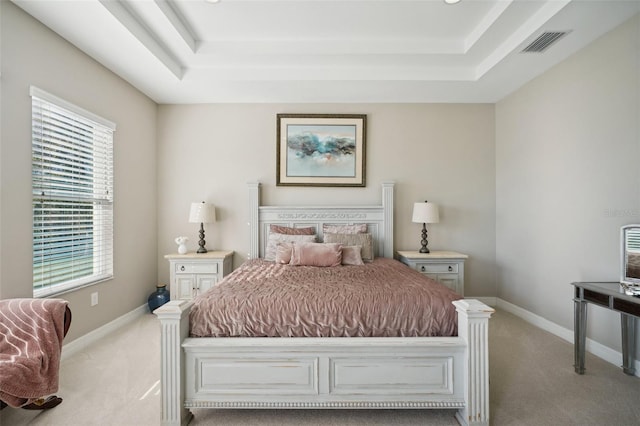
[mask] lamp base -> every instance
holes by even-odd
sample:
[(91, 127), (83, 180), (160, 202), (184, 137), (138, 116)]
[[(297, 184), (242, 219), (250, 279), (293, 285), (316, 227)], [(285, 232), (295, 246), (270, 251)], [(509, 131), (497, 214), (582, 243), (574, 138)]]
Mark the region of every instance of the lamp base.
[(427, 235), (426, 223), (423, 223), (422, 235), (420, 236), (422, 237), (421, 242), (421, 249), (418, 251), (421, 253), (430, 253), (429, 249), (427, 247), (428, 244)]
[(202, 254), (203, 253), (207, 253), (207, 249), (204, 247), (206, 243), (205, 238), (204, 240), (205, 234), (203, 224), (204, 223), (201, 223), (199, 233), (199, 238), (200, 236), (199, 243), (199, 248), (196, 253)]

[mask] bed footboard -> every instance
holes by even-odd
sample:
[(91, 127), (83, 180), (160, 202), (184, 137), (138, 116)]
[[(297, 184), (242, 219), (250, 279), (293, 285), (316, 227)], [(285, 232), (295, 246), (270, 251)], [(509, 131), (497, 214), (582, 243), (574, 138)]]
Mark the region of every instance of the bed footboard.
[(187, 301), (171, 301), (154, 312), (159, 318), (162, 326), (161, 349), (161, 420), (163, 425), (186, 425), (191, 418), (190, 407), (233, 408), (458, 408), (456, 418), (462, 425), (489, 425), (488, 318), (495, 311), (477, 300), (465, 299), (453, 302), (458, 313), (459, 337), (407, 338), (304, 338), (288, 339), (266, 338), (188, 338), (188, 317), (192, 303)]

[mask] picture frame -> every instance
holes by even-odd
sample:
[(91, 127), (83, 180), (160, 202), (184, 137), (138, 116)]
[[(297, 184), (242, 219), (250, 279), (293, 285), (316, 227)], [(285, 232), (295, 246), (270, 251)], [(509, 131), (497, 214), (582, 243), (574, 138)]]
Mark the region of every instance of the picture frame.
[(277, 135), (276, 186), (317, 186), (340, 187), (364, 187), (366, 166), (366, 115), (360, 114), (277, 114)]

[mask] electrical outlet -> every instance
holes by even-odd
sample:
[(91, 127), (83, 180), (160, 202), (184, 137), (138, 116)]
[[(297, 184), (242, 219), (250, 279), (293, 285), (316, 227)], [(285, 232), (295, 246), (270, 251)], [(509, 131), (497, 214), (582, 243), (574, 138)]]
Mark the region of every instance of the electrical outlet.
[(95, 293), (91, 293), (91, 306), (94, 306), (98, 304), (98, 292), (93, 292)]

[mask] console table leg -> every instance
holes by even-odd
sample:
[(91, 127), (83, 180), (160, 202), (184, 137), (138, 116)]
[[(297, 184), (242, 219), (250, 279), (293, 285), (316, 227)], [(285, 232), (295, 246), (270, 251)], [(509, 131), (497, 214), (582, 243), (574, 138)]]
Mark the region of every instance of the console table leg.
[(586, 338), (587, 303), (579, 299), (574, 299), (574, 366), (576, 374), (584, 374), (585, 370), (585, 360)]
[(635, 375), (636, 346), (635, 345), (636, 327), (635, 318), (631, 315), (621, 313), (622, 344), (623, 364), (623, 372), (629, 375)]

